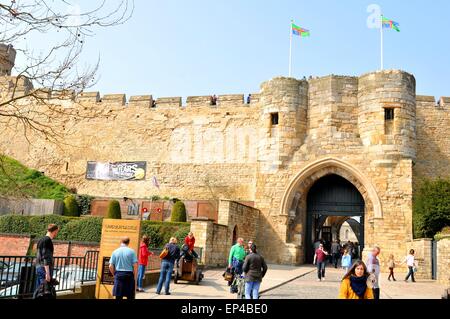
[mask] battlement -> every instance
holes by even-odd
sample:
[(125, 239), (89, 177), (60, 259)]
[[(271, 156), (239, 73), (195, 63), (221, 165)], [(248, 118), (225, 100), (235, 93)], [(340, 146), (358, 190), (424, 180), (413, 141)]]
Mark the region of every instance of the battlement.
[[(44, 87), (35, 90), (39, 98), (58, 99), (66, 99), (82, 104), (87, 103), (112, 105), (120, 108), (133, 107), (166, 110), (205, 108), (227, 109), (237, 107), (251, 107), (260, 105), (261, 93), (253, 93), (249, 96), (244, 94), (230, 94), (218, 95), (215, 103), (213, 103), (212, 95), (198, 96), (188, 96), (184, 105), (182, 97), (162, 97), (156, 98), (152, 95), (138, 95), (128, 97), (122, 93), (109, 94), (101, 95), (98, 91), (77, 93), (70, 91), (52, 92)], [(340, 99), (342, 95), (350, 96), (358, 91), (369, 89), (373, 86), (384, 81), (409, 81), (410, 85), (415, 86), (415, 78), (408, 73), (398, 70), (386, 70), (368, 73), (358, 76), (335, 75), (333, 74), (321, 77), (299, 79), (284, 77), (275, 77), (261, 85), (262, 94), (265, 85), (275, 85), (274, 92), (285, 85), (300, 88), (304, 99), (308, 98), (313, 106), (316, 96), (320, 97), (322, 92), (331, 91), (330, 100)], [(34, 89), (32, 84), (27, 78), (4, 75), (0, 77), (0, 91), (10, 91), (15, 89), (16, 93), (24, 93)], [(416, 100), (418, 107), (450, 107), (450, 97), (442, 97), (437, 100), (433, 96), (417, 95)], [(0, 44), (0, 54), (8, 50), (7, 46)], [(8, 54), (13, 55), (10, 47)], [(385, 88), (389, 91), (389, 85)]]
[(14, 66), (16, 55), (16, 50), (11, 46), (13, 45), (8, 45), (1, 43), (0, 44), (0, 75), (3, 76), (9, 76), (11, 75), (11, 71)]

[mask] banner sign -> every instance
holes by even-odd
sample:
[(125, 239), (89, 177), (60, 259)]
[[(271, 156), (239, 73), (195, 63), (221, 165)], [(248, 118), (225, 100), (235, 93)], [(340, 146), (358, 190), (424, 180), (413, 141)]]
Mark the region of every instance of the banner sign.
[(91, 180), (119, 181), (123, 181), (144, 180), (146, 175), (146, 170), (147, 162), (119, 162), (111, 163), (97, 162), (89, 161), (87, 164), (86, 179)]

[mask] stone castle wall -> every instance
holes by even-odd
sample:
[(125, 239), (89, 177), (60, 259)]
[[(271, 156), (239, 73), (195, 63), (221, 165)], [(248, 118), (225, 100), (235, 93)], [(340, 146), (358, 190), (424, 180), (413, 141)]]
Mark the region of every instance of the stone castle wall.
[[(429, 97), (416, 96), (414, 76), (401, 71), (387, 70), (354, 77), (332, 75), (307, 81), (279, 77), (263, 83), (259, 94), (253, 94), (251, 104), (245, 104), (243, 94), (218, 96), (218, 105), (212, 107), (209, 96), (188, 97), (184, 107), (180, 97), (156, 98), (149, 96), (135, 96), (128, 99), (122, 94), (101, 95), (97, 92), (84, 93), (77, 97), (49, 92), (44, 99), (47, 104), (54, 104), (75, 114), (96, 110), (95, 116), (68, 116), (60, 119), (56, 113), (51, 119), (61, 129), (62, 143), (52, 143), (47, 137), (30, 132), (24, 138), (23, 131), (10, 128), (4, 129), (0, 141), (0, 151), (83, 193), (103, 197), (147, 198), (152, 195), (173, 196), (181, 199), (255, 201), (255, 207), (261, 211), (256, 227), (257, 241), (264, 243), (263, 252), (270, 261), (284, 263), (302, 263), (305, 258), (306, 195), (316, 181), (327, 174), (338, 174), (352, 182), (365, 199), (365, 246), (381, 245), (386, 254), (404, 255), (407, 243), (412, 239), (412, 208), (413, 182), (424, 177), (450, 176), (450, 145), (450, 98), (442, 98), (439, 108)], [(144, 181), (115, 182), (91, 181), (85, 179), (87, 161), (147, 161), (147, 175)], [(2, 77), (3, 96), (12, 82), (12, 77)], [(385, 121), (385, 109), (393, 110), (395, 116), (392, 121)], [(19, 106), (24, 110), (36, 108), (25, 100)], [(159, 190), (152, 185), (152, 176), (158, 177)], [(30, 84), (23, 80), (23, 91), (30, 90)], [(39, 104), (37, 109), (49, 107)], [(155, 99), (156, 107), (151, 107)]]
[(441, 284), (446, 285), (450, 285), (450, 237), (441, 239), (437, 243), (437, 279)]
[(450, 177), (450, 100), (446, 103), (447, 98), (442, 98), (439, 105), (436, 104), (434, 97), (426, 96), (417, 96), (417, 158), (414, 168), (414, 183), (415, 185), (425, 178), (436, 178), (441, 177), (446, 178)]

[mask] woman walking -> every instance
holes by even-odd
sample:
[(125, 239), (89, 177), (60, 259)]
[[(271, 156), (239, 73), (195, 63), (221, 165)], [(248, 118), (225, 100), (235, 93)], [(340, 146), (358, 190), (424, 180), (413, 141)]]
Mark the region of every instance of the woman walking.
[(164, 286), (166, 295), (170, 295), (170, 283), (174, 267), (175, 262), (180, 258), (180, 249), (177, 244), (177, 239), (173, 236), (165, 247), (161, 257), (161, 267), (159, 280), (157, 285), (156, 294), (160, 294), (164, 284)]
[(408, 281), (411, 276), (411, 281), (414, 282), (415, 282), (414, 271), (415, 273), (415, 255), (414, 257), (415, 252), (414, 249), (411, 249), (408, 256), (406, 257), (404, 262), (402, 264), (406, 263), (408, 267), (408, 273), (405, 279), (405, 282), (409, 282)]
[(345, 249), (343, 254), (342, 256), (341, 265), (344, 270), (344, 271), (346, 274), (352, 265), (352, 260), (351, 256), (348, 251), (349, 250)]
[(143, 288), (143, 280), (145, 276), (145, 272), (148, 262), (148, 258), (154, 254), (148, 249), (150, 242), (150, 238), (146, 235), (145, 234), (142, 238), (139, 251), (138, 266), (137, 288), (137, 292), (146, 292)]
[(339, 295), (339, 299), (374, 299), (373, 292), (371, 288), (367, 286), (367, 282), (369, 275), (366, 265), (361, 261), (356, 261), (353, 265), (348, 272), (344, 277), (341, 284)]
[(392, 277), (393, 282), (394, 281), (396, 281), (394, 274), (394, 269), (396, 265), (395, 262), (394, 256), (392, 253), (389, 257), (388, 262), (388, 266), (390, 273), (388, 279), (390, 282)]

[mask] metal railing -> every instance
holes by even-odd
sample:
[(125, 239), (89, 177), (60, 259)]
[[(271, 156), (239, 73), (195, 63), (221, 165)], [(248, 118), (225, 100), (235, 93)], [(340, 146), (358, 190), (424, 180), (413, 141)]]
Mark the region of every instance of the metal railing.
[[(31, 298), (36, 287), (36, 279), (35, 257), (31, 256), (18, 257), (14, 256), (0, 256), (0, 298)], [(55, 288), (57, 292), (64, 291), (74, 291), (77, 287), (85, 282), (95, 281), (97, 276), (98, 251), (87, 251), (84, 257), (54, 257), (54, 264), (53, 277), (60, 282)]]

